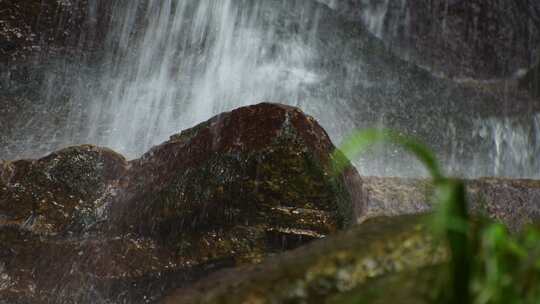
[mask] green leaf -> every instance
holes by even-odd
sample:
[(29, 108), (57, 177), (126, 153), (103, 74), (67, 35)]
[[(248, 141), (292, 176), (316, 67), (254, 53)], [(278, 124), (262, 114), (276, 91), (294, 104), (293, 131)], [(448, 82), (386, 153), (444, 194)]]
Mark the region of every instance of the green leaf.
[(336, 167), (339, 173), (344, 169), (347, 163), (343, 159), (344, 156), (349, 159), (355, 159), (359, 154), (375, 144), (384, 142), (396, 144), (400, 146), (411, 153), (423, 163), (428, 170), (433, 179), (438, 180), (443, 177), (440, 168), (436, 159), (427, 147), (412, 138), (389, 130), (371, 129), (361, 131), (357, 132), (345, 139), (340, 148), (341, 151), (336, 151), (334, 154), (334, 160), (336, 160)]

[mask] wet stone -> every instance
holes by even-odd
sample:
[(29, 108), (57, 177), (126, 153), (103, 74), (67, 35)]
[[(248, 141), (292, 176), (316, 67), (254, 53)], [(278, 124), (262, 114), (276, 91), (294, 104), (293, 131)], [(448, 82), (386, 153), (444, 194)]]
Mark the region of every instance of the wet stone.
[[(383, 217), (369, 220), (347, 231), (272, 258), (257, 266), (249, 265), (239, 268), (221, 271), (211, 275), (190, 286), (172, 291), (161, 303), (219, 304), (248, 303), (357, 303), (354, 299), (362, 296), (368, 304), (377, 299), (379, 303), (387, 303), (396, 300), (395, 295), (401, 293), (412, 299), (418, 300), (433, 287), (433, 281), (428, 281), (440, 275), (437, 267), (447, 262), (448, 254), (444, 247), (434, 240), (425, 216), (410, 216)], [(388, 281), (388, 276), (397, 283), (381, 286), (377, 281)], [(418, 280), (417, 272), (423, 272), (422, 281)], [(411, 281), (420, 284), (405, 284)], [(339, 302), (340, 298), (348, 301)], [(383, 297), (378, 297), (379, 292)]]
[(38, 160), (23, 160), (0, 163), (0, 299), (13, 303), (145, 303), (157, 301), (171, 290), (181, 287), (218, 269), (261, 262), (267, 256), (298, 247), (347, 227), (353, 222), (354, 214), (353, 206), (362, 206), (362, 196), (358, 193), (360, 177), (350, 163), (343, 174), (334, 174), (333, 155), (335, 148), (324, 131), (315, 120), (295, 108), (275, 104), (263, 103), (219, 115), (193, 128), (171, 137), (169, 141), (153, 148), (139, 159), (127, 162), (121, 155), (107, 149), (91, 146), (70, 147)]
[(0, 163), (0, 225), (14, 225), (41, 235), (63, 235), (83, 232), (99, 221), (99, 210), (104, 207), (104, 199), (126, 169), (127, 161), (120, 155), (107, 149), (90, 146), (82, 146), (64, 149), (39, 160), (23, 160)]
[[(467, 195), (471, 212), (476, 215), (489, 217), (504, 224), (512, 230), (517, 231), (529, 224), (540, 223), (540, 184), (539, 180), (521, 179), (499, 178), (492, 177), (469, 180), (465, 180)], [(435, 206), (433, 202), (433, 183), (427, 179), (388, 177), (362, 177), (362, 192), (365, 196), (362, 212), (357, 216), (357, 222), (362, 222), (368, 219), (383, 216), (396, 216), (408, 214), (431, 213)]]

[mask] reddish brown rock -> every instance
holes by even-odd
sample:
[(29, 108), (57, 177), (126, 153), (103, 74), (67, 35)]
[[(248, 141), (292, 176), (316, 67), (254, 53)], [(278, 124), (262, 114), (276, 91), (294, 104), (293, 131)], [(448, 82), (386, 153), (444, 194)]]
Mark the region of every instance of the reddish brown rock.
[[(217, 116), (206, 122), (172, 137), (170, 141), (154, 148), (139, 159), (131, 163), (132, 168), (126, 180), (127, 185), (125, 195), (118, 197), (124, 204), (115, 204), (114, 215), (132, 225), (138, 222), (142, 230), (159, 229), (160, 221), (187, 216), (191, 219), (178, 224), (177, 229), (182, 230), (204, 226), (223, 226), (224, 220), (232, 225), (243, 222), (246, 215), (252, 221), (257, 213), (265, 210), (273, 212), (285, 221), (297, 211), (322, 210), (326, 213), (326, 229), (316, 232), (324, 234), (346, 225), (349, 220), (350, 208), (347, 204), (350, 194), (344, 189), (344, 175), (336, 179), (333, 175), (331, 154), (335, 149), (325, 131), (310, 117), (306, 116), (298, 109), (286, 106), (271, 104), (262, 104), (243, 108)], [(300, 225), (297, 229), (309, 229), (309, 227)], [(250, 217), (242, 212), (253, 212)]]
[(90, 146), (75, 147), (60, 151), (42, 159), (2, 163), (0, 171), (0, 242), (6, 246), (0, 249), (0, 299), (7, 298), (12, 303), (66, 303), (153, 302), (169, 290), (180, 286), (219, 268), (241, 264), (258, 262), (267, 255), (289, 249), (323, 237), (349, 225), (353, 219), (352, 205), (362, 206), (358, 173), (349, 163), (344, 174), (334, 174), (332, 154), (335, 148), (319, 124), (296, 108), (265, 103), (225, 113), (175, 136), (138, 159), (130, 162), (111, 151)]
[(127, 161), (120, 155), (110, 150), (91, 146), (81, 146), (64, 149), (39, 160), (24, 160), (0, 163), (0, 226), (7, 225), (14, 225), (31, 231), (36, 234), (43, 235), (72, 234), (87, 230), (100, 221), (101, 211), (104, 207), (104, 199), (117, 184), (118, 180), (127, 172)]

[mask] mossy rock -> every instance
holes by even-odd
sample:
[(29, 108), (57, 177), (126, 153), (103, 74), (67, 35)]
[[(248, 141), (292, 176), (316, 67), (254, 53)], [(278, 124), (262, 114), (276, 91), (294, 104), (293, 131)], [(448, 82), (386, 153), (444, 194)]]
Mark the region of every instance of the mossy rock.
[(99, 209), (104, 207), (103, 198), (107, 196), (109, 190), (125, 172), (127, 163), (123, 157), (109, 150), (88, 145), (69, 148), (53, 153), (46, 157), (38, 160), (21, 160), (13, 162), (5, 162), (0, 165), (0, 225), (10, 224), (20, 226), (42, 235), (49, 235), (81, 233), (99, 220)]
[(140, 303), (155, 302), (170, 290), (184, 286), (219, 269), (260, 262), (265, 258), (327, 236), (347, 227), (354, 221), (354, 209), (362, 206), (361, 178), (349, 162), (343, 172), (334, 172), (334, 147), (325, 131), (311, 118), (295, 108), (273, 104), (259, 104), (225, 113), (173, 137), (138, 159), (128, 162), (121, 156), (109, 150), (92, 146), (81, 146), (64, 149), (41, 159), (0, 163), (0, 243), (6, 246), (0, 246), (0, 299), (8, 299), (12, 303)]
[(154, 148), (140, 159), (133, 161), (127, 180), (128, 187), (112, 206), (112, 228), (158, 238), (166, 245), (203, 260), (232, 255), (237, 260), (261, 259), (258, 253), (266, 254), (296, 247), (309, 241), (320, 238), (350, 225), (354, 218), (353, 205), (361, 205), (361, 196), (353, 190), (355, 184), (360, 188), (360, 177), (349, 162), (344, 173), (334, 173), (333, 157), (334, 147), (325, 131), (312, 118), (293, 107), (264, 103), (242, 108), (221, 115), (172, 137), (170, 141)]
[[(217, 273), (189, 287), (177, 290), (164, 299), (163, 303), (221, 303), (342, 303), (337, 300), (343, 300), (347, 303), (359, 303), (351, 300), (361, 298), (374, 300), (381, 297), (388, 300), (387, 295), (407, 294), (419, 299), (425, 295), (429, 296), (429, 291), (423, 290), (422, 285), (409, 286), (401, 284), (411, 280), (411, 275), (446, 263), (448, 256), (446, 249), (435, 241), (425, 216), (416, 215), (391, 218), (380, 218), (372, 219), (345, 232), (270, 259), (259, 265), (228, 270)], [(439, 273), (429, 270), (422, 275), (428, 278)], [(380, 294), (375, 288), (383, 288), (386, 294)], [(390, 284), (383, 287), (379, 281)], [(397, 290), (387, 290), (389, 286)]]

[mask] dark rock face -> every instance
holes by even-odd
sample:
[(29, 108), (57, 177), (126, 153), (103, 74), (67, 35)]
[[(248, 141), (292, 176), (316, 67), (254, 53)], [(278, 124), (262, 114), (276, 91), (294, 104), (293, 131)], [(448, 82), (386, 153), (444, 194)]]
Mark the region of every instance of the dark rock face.
[(538, 64), (537, 64), (528, 71), (524, 76), (520, 78), (519, 82), (519, 86), (523, 89), (527, 90), (533, 97), (540, 98), (540, 63)]
[[(75, 85), (57, 86), (51, 90), (54, 94), (49, 105), (46, 105), (48, 87), (64, 72), (67, 79), (77, 79), (87, 64), (94, 64), (102, 58), (113, 7), (117, 1), (99, 0), (1, 0), (0, 5), (0, 93), (0, 147), (0, 159), (14, 159), (18, 153), (13, 157), (5, 153), (24, 142), (29, 142), (41, 157), (53, 150), (40, 148), (40, 142), (52, 142), (57, 148), (63, 137), (33, 131), (37, 130), (51, 130), (58, 134), (58, 126), (69, 119), (69, 98), (75, 89)], [(34, 139), (24, 138), (30, 128), (35, 135)]]
[(44, 56), (48, 57), (61, 55), (76, 56), (88, 55), (103, 44), (104, 31), (109, 21), (108, 11), (113, 1), (91, 0), (30, 0), (26, 1), (10, 0), (2, 0), (0, 4), (0, 10), (2, 18), (0, 22), (0, 64), (8, 64), (38, 58)]
[(423, 2), (409, 1), (410, 23), (410, 38), (405, 38), (402, 42), (405, 47), (412, 46), (413, 52), (412, 56), (422, 65), (434, 67), (450, 77), (471, 77), (479, 79), (488, 79), (506, 77), (510, 77), (520, 69), (527, 68), (535, 61), (540, 41), (540, 28), (531, 21), (530, 11), (532, 6), (539, 8), (537, 1), (530, 1), (522, 6), (516, 2), (504, 1), (455, 1), (441, 0)]
[(154, 148), (139, 159), (129, 162), (115, 152), (91, 146), (71, 147), (35, 161), (24, 160), (0, 164), (0, 298), (11, 303), (140, 303), (153, 302), (172, 288), (180, 286), (216, 269), (246, 263), (258, 262), (266, 255), (296, 247), (312, 240), (321, 238), (350, 224), (353, 217), (353, 205), (361, 207), (363, 196), (358, 192), (360, 179), (355, 169), (349, 165), (343, 174), (334, 175), (332, 154), (335, 149), (324, 130), (314, 120), (295, 108), (272, 104), (260, 104), (225, 113), (172, 137), (168, 142)]
[[(418, 27), (413, 39), (412, 45), (417, 45), (424, 51), (417, 58), (421, 58), (431, 47), (435, 43), (438, 50), (428, 53), (433, 63), (439, 55), (448, 60), (444, 67), (448, 72), (449, 76), (458, 77), (472, 77), (486, 79), (504, 77), (510, 77), (520, 69), (529, 67), (537, 59), (537, 53), (540, 43), (540, 27), (531, 22), (531, 8), (540, 9), (537, 1), (522, 1), (521, 4), (505, 1), (440, 1), (444, 3), (433, 3), (431, 7), (411, 7), (411, 12), (416, 12), (412, 19), (423, 20), (422, 15), (431, 9), (435, 12), (431, 20), (427, 20)], [(439, 30), (443, 32), (442, 38), (436, 39), (438, 35)]]
[(399, 55), (429, 69), (438, 74), (451, 78), (493, 79), (512, 76), (517, 71), (531, 66), (537, 59), (540, 42), (540, 4), (535, 0), (515, 1), (481, 0), (477, 1), (445, 0), (415, 1), (404, 1), (360, 0), (346, 1), (338, 0), (336, 1), (326, 1), (347, 16), (357, 20), (361, 19)]

